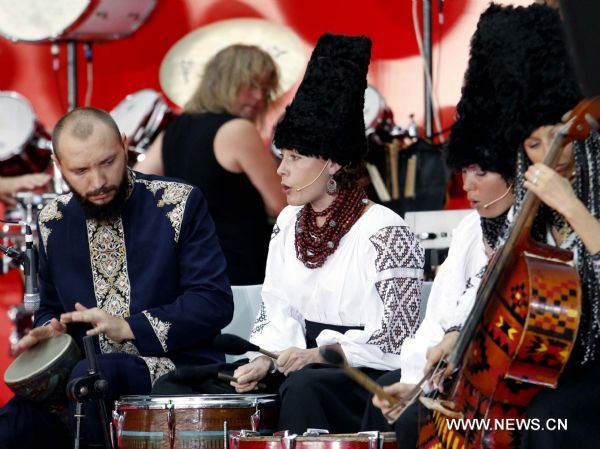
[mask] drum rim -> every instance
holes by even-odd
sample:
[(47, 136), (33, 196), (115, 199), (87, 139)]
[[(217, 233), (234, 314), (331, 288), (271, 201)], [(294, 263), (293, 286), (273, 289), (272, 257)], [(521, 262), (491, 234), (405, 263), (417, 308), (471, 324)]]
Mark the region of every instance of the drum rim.
[[(75, 345), (73, 338), (68, 334), (61, 334), (51, 338), (59, 338), (65, 340), (66, 343), (60, 352), (54, 355), (54, 357), (45, 364), (34, 371), (29, 373), (26, 375), (22, 375), (18, 378), (10, 378), (11, 370), (14, 370), (20, 357), (27, 354), (28, 350), (20, 355), (9, 365), (4, 374), (4, 380), (7, 385), (15, 385), (34, 378), (39, 374), (50, 369), (57, 361)], [(42, 344), (50, 339), (43, 341), (37, 344)]]
[(140, 408), (158, 408), (163, 409), (169, 402), (175, 406), (180, 405), (204, 405), (208, 408), (234, 408), (251, 407), (255, 405), (277, 403), (279, 400), (279, 395), (275, 394), (258, 394), (254, 395), (248, 394), (200, 394), (196, 395), (125, 395), (115, 401), (115, 408), (136, 406)]
[(35, 112), (31, 103), (25, 96), (15, 91), (0, 91), (0, 99), (3, 97), (7, 97), (22, 102), (29, 110), (30, 114), (30, 118), (27, 124), (27, 129), (26, 138), (18, 144), (4, 151), (6, 153), (5, 157), (0, 154), (0, 162), (6, 161), (13, 157), (18, 155), (21, 153), (24, 146), (33, 135), (36, 127), (36, 117)]
[[(332, 434), (310, 435), (299, 435), (294, 438), (297, 441), (312, 442), (316, 442), (320, 441), (325, 442), (332, 442), (336, 441), (347, 442), (366, 442), (375, 436), (367, 431), (365, 432)], [(283, 440), (286, 436), (278, 435), (241, 436), (233, 431), (232, 438), (240, 441), (257, 442), (277, 442)], [(379, 432), (379, 437), (383, 438), (384, 442), (392, 442), (396, 441), (396, 437), (395, 432), (388, 431), (386, 432)]]

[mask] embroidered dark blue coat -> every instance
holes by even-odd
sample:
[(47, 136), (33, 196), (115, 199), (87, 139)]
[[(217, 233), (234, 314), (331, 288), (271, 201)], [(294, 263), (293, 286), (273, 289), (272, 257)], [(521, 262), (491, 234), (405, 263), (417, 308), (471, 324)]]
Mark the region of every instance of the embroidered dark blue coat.
[[(74, 310), (75, 301), (89, 308), (98, 307), (113, 315), (122, 317), (129, 321), (135, 340), (119, 344), (100, 335), (101, 353), (124, 352), (141, 356), (147, 363), (153, 380), (181, 364), (199, 364), (223, 361), (223, 355), (210, 348), (211, 339), (232, 320), (233, 301), (224, 260), (204, 198), (196, 187), (167, 178), (146, 175), (128, 171), (129, 196), (120, 220), (113, 223), (100, 225), (93, 220), (86, 220), (76, 199), (70, 194), (60, 196), (44, 208), (39, 216), (40, 250), (40, 282), (41, 306), (35, 317), (35, 325), (41, 325), (53, 317), (59, 318), (62, 312)], [(68, 331), (80, 341), (89, 325), (71, 325)]]

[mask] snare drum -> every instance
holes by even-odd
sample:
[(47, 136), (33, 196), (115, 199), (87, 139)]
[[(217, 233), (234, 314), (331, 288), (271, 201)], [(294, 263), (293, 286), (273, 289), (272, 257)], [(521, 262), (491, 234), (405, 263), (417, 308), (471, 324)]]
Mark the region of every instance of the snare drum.
[(121, 132), (123, 132), (128, 140), (130, 150), (138, 154), (143, 154), (147, 148), (157, 136), (170, 122), (174, 116), (159, 92), (148, 88), (136, 92), (126, 96), (110, 113), (117, 124)]
[(5, 91), (0, 93), (0, 176), (13, 176), (44, 171), (49, 165), (51, 154), (51, 143), (50, 136), (37, 121), (32, 107), (26, 98), (15, 92)]
[(325, 434), (314, 436), (299, 436), (294, 434), (288, 435), (281, 432), (272, 436), (250, 436), (244, 435), (244, 432), (231, 432), (229, 440), (231, 449), (396, 449), (396, 441), (395, 434), (391, 432), (380, 433), (378, 432), (366, 432), (355, 434)]
[(190, 448), (219, 449), (224, 448), (225, 435), (228, 429), (251, 429), (264, 434), (271, 434), (276, 428), (278, 416), (278, 404), (277, 395), (250, 395), (226, 394), (221, 395), (171, 396), (125, 396), (115, 403), (115, 410), (113, 414), (113, 424), (116, 432), (119, 449), (168, 448)]
[(20, 355), (13, 361), (4, 374), (4, 379), (7, 386), (16, 394), (32, 401), (52, 403), (61, 401), (65, 396), (65, 388), (72, 369), (80, 359), (80, 351), (71, 336), (67, 334), (63, 334), (42, 341)]
[(30, 41), (67, 40), (98, 41), (126, 37), (136, 30), (146, 19), (157, 3), (155, 0), (29, 0), (20, 2), (12, 0), (0, 0), (0, 34), (13, 41)]
[(365, 99), (363, 112), (365, 124), (365, 131), (368, 136), (377, 130), (383, 130), (389, 133), (394, 127), (393, 113), (386, 104), (382, 96), (376, 88), (370, 85), (368, 85), (365, 91)]

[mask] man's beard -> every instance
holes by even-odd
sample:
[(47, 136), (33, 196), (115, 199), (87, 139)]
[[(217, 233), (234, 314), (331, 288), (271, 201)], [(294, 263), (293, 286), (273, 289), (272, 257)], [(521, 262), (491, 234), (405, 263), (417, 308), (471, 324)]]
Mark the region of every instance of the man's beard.
[[(105, 186), (95, 191), (89, 192), (84, 195), (79, 194), (69, 183), (65, 178), (65, 180), (74, 196), (80, 205), (87, 219), (92, 219), (98, 222), (112, 222), (119, 218), (125, 205), (127, 198), (127, 170), (125, 169), (119, 186)], [(90, 197), (112, 192), (116, 191), (115, 195), (111, 201), (105, 204), (95, 204), (87, 199)]]

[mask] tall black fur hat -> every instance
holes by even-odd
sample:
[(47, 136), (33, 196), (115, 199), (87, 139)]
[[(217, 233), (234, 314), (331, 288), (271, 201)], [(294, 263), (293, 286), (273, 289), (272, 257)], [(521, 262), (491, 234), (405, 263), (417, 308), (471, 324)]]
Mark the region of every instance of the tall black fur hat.
[(514, 178), (517, 150), (525, 139), (538, 127), (558, 123), (565, 112), (575, 106), (582, 97), (571, 66), (560, 17), (557, 11), (545, 5), (532, 4), (526, 7), (500, 6), (492, 3), (481, 16), (475, 33), (471, 41), (470, 58), (462, 90), (462, 96), (457, 108), (457, 119), (452, 128), (448, 148), (448, 164), (454, 168), (463, 168), (471, 164), (479, 164), (483, 169), (498, 172), (507, 180)]
[(333, 160), (343, 166), (354, 166), (365, 157), (367, 150), (363, 110), (364, 104), (364, 95), (367, 84), (366, 77), (370, 60), (371, 42), (369, 38), (362, 36), (349, 36), (326, 33), (320, 37), (310, 59), (303, 79), (291, 104), (287, 106), (285, 113), (275, 128), (274, 139), (275, 146), (280, 149), (293, 149), (304, 155)]

